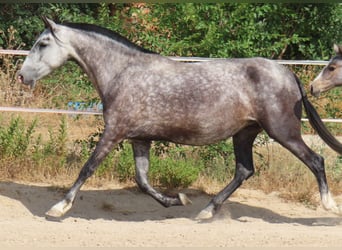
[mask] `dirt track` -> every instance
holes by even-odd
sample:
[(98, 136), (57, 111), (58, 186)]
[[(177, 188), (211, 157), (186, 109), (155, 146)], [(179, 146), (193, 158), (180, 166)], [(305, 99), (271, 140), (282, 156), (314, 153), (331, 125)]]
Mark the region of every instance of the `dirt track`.
[[(233, 246), (261, 247), (268, 246), (318, 246), (340, 247), (342, 240), (342, 218), (326, 212), (320, 207), (314, 210), (299, 204), (289, 203), (278, 198), (276, 194), (265, 195), (259, 191), (241, 189), (223, 206), (221, 211), (215, 219), (209, 222), (198, 222), (192, 219), (208, 202), (210, 197), (202, 194), (195, 190), (184, 190), (193, 201), (191, 206), (166, 208), (162, 207), (151, 198), (141, 193), (134, 188), (124, 189), (117, 187), (107, 187), (100, 190), (85, 190), (81, 191), (71, 211), (60, 221), (49, 221), (45, 219), (44, 213), (56, 202), (60, 200), (62, 193), (55, 189), (44, 185), (23, 184), (4, 182), (0, 182), (0, 248), (11, 246), (40, 247), (87, 246), (91, 247), (100, 246), (142, 246), (146, 247), (159, 246), (194, 246), (198, 247)], [(337, 197), (340, 204), (342, 197)]]

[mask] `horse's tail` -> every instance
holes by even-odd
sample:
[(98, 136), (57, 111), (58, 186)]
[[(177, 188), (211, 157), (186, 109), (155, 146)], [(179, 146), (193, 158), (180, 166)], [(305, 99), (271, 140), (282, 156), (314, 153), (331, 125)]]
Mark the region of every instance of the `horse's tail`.
[(305, 111), (306, 111), (309, 121), (311, 125), (315, 130), (318, 134), (324, 141), (328, 145), (334, 150), (340, 154), (342, 154), (342, 145), (328, 130), (321, 119), (319, 115), (314, 107), (308, 99), (302, 84), (299, 78), (298, 78), (295, 73), (294, 76), (299, 87)]

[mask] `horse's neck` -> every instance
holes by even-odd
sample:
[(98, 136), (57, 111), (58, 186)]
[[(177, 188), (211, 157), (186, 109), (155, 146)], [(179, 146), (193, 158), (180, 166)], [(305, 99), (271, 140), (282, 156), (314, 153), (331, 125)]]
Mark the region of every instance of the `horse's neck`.
[(112, 79), (126, 68), (134, 56), (134, 50), (125, 47), (116, 42), (106, 38), (98, 38), (91, 36), (79, 36), (72, 42), (75, 52), (74, 58), (83, 69), (94, 85), (102, 99), (106, 94), (108, 90), (113, 88)]

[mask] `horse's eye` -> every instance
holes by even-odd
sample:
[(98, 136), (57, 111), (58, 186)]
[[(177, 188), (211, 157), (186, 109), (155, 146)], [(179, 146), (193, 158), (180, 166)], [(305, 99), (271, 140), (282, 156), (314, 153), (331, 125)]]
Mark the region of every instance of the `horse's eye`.
[(334, 66), (329, 66), (328, 69), (330, 71), (334, 71), (336, 67)]
[(48, 46), (47, 45), (46, 43), (40, 43), (39, 46), (40, 49), (42, 49)]

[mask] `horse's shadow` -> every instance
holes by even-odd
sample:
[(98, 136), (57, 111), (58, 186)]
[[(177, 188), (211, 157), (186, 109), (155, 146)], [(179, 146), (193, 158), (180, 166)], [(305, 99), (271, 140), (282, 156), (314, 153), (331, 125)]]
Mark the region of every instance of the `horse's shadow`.
[(290, 217), (280, 214), (269, 209), (244, 204), (236, 202), (230, 202), (225, 205), (231, 219), (239, 221), (244, 222), (252, 221), (253, 219), (262, 220), (274, 224), (283, 224), (281, 223), (291, 224), (311, 226), (331, 226), (342, 225), (342, 217), (333, 217), (329, 216), (325, 217)]
[[(188, 189), (183, 190), (189, 197), (193, 201), (193, 205), (165, 208), (160, 205), (150, 197), (142, 193), (136, 188), (126, 188), (122, 189), (98, 190), (81, 190), (78, 194), (77, 198), (72, 208), (61, 220), (68, 218), (93, 220), (98, 219), (124, 221), (162, 220), (176, 218), (186, 218), (191, 219), (195, 217), (205, 206), (209, 201), (211, 197), (197, 190)], [(219, 212), (213, 220), (230, 219), (245, 222), (251, 219), (259, 219), (269, 223), (281, 223), (296, 224), (310, 226), (320, 225), (329, 226), (342, 225), (342, 217), (336, 217), (295, 218), (282, 215), (269, 209), (249, 205), (237, 202), (233, 202), (229, 201), (224, 204)], [(62, 199), (65, 190), (53, 187), (30, 185), (8, 182), (0, 182), (0, 195), (20, 202), (32, 215), (45, 218), (45, 213), (54, 204)]]

